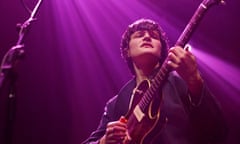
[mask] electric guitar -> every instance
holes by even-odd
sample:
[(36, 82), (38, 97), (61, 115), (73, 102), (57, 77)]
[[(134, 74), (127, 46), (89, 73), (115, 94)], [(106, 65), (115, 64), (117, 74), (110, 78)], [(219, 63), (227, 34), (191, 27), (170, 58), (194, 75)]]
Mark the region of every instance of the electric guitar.
[[(156, 135), (155, 128), (158, 127), (158, 132), (164, 127), (164, 123), (166, 123), (167, 119), (163, 120), (163, 122), (159, 122), (160, 116), (160, 109), (162, 98), (162, 96), (156, 96), (157, 91), (161, 89), (171, 70), (171, 68), (167, 66), (167, 61), (165, 60), (160, 69), (155, 76), (151, 81), (145, 80), (138, 86), (134, 92), (134, 99), (132, 105), (130, 109), (125, 116), (120, 118), (120, 121), (127, 123), (128, 135), (125, 141), (125, 144), (148, 144), (154, 139), (154, 135)], [(179, 46), (184, 47), (189, 40), (194, 31), (205, 14), (208, 9), (212, 6), (216, 4), (223, 3), (223, 0), (203, 0), (197, 9), (187, 25), (177, 41), (175, 45)], [(160, 124), (160, 129), (159, 127)]]

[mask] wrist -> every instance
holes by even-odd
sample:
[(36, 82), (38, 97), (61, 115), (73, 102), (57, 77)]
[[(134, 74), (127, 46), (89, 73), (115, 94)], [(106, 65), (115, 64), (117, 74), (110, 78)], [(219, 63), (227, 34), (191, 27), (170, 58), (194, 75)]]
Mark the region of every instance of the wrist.
[(203, 80), (201, 76), (199, 71), (197, 71), (188, 76), (186, 80), (187, 84), (193, 85), (194, 84), (197, 82), (202, 82)]
[(196, 73), (196, 74), (188, 78), (188, 80), (186, 82), (188, 86), (189, 90), (190, 91), (191, 95), (200, 95), (202, 90), (204, 81), (203, 80), (199, 72)]

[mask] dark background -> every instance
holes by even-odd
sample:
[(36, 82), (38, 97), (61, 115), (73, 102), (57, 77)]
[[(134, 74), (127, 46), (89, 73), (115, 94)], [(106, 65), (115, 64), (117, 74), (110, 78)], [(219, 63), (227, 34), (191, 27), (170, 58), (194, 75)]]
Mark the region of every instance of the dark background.
[[(17, 91), (15, 107), (10, 113), (14, 115), (10, 136), (13, 144), (78, 144), (89, 136), (89, 135), (97, 126), (106, 101), (117, 93), (124, 83), (130, 79), (131, 75), (126, 65), (120, 56), (119, 47), (121, 36), (128, 24), (141, 17), (150, 18), (158, 21), (169, 36), (170, 44), (173, 45), (198, 6), (201, 0), (141, 0), (137, 1), (83, 0), (44, 0), (37, 14), (37, 21), (33, 22), (24, 42), (25, 56), (17, 66), (18, 77), (17, 82)], [(240, 112), (239, 63), (240, 58), (239, 39), (240, 27), (239, 8), (240, 4), (239, 0), (226, 1), (226, 6), (215, 6), (211, 8), (192, 37), (191, 42), (195, 47), (209, 56), (195, 54), (199, 59), (201, 69), (207, 83), (222, 106), (229, 129), (228, 144), (240, 144)], [(23, 22), (29, 17), (29, 13), (23, 8), (20, 0), (1, 1), (0, 2), (0, 59), (17, 41), (18, 37), (15, 25)], [(6, 132), (1, 128), (5, 126), (8, 102), (5, 95), (0, 95), (0, 104), (1, 134)], [(24, 0), (31, 9), (37, 1)]]

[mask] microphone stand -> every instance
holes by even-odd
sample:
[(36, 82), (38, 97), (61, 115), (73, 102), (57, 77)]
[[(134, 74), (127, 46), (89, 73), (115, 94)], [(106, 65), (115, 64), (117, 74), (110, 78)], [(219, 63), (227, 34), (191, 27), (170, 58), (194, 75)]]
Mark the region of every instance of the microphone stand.
[(0, 143), (7, 144), (11, 144), (12, 142), (13, 122), (14, 122), (16, 103), (15, 101), (16, 97), (16, 82), (17, 76), (16, 67), (18, 62), (23, 58), (24, 54), (25, 53), (23, 48), (24, 48), (23, 40), (28, 29), (31, 23), (32, 22), (36, 20), (35, 15), (36, 17), (36, 12), (38, 11), (39, 7), (42, 2), (42, 0), (38, 0), (38, 1), (33, 10), (31, 13), (30, 17), (22, 24), (17, 24), (18, 32), (18, 36), (19, 34), (18, 40), (15, 46), (13, 46), (7, 51), (3, 57), (0, 67), (0, 123)]

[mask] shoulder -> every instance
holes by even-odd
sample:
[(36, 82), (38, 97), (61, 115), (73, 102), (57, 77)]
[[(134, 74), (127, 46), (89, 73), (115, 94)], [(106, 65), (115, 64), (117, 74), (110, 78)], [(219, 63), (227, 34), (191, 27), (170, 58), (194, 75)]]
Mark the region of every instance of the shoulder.
[(113, 120), (120, 118), (118, 117), (124, 115), (128, 110), (129, 103), (133, 88), (135, 87), (135, 83), (136, 83), (134, 78), (130, 80), (120, 89), (120, 90), (117, 95), (116, 95), (110, 99), (108, 101), (105, 108), (105, 112), (107, 112), (111, 115), (112, 115)]
[(131, 93), (136, 84), (135, 79), (136, 78), (132, 78), (132, 79), (125, 83), (121, 88), (118, 93), (107, 101), (107, 105), (114, 103), (116, 103), (116, 102), (120, 97), (124, 97), (130, 93)]

